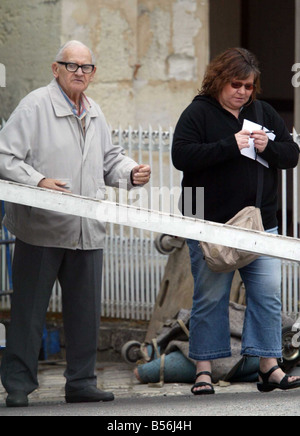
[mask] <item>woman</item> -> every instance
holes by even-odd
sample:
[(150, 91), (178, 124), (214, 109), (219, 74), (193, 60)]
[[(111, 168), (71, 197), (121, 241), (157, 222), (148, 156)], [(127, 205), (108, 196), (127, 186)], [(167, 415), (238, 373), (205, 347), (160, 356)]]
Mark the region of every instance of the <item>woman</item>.
[[(249, 147), (249, 138), (253, 139), (258, 154), (267, 164), (263, 166), (264, 178), (261, 212), (265, 230), (270, 233), (278, 234), (277, 211), (277, 170), (295, 167), (298, 163), (299, 149), (292, 139), (282, 119), (268, 103), (262, 102), (264, 125), (266, 129), (274, 132), (275, 140), (270, 140), (265, 130), (243, 131), (243, 120), (258, 122), (255, 100), (260, 90), (260, 71), (255, 56), (245, 49), (233, 48), (226, 51), (212, 61), (208, 67), (200, 93), (183, 113), (175, 130), (172, 154), (174, 166), (184, 173), (182, 187), (193, 187), (193, 211), (197, 210), (195, 188), (204, 186), (204, 219), (224, 224), (245, 206), (254, 206), (256, 202), (258, 162), (241, 154), (241, 150)], [(260, 356), (260, 366), (258, 390), (268, 392), (277, 388), (285, 390), (300, 387), (300, 377), (287, 377), (277, 365), (277, 359), (282, 357), (281, 340), (281, 263), (278, 259), (263, 256), (240, 270), (247, 292), (247, 307), (244, 326), (241, 354), (245, 356)], [(228, 307), (231, 285), (234, 273), (214, 273), (207, 266), (198, 242), (191, 239), (188, 243), (195, 286), (190, 331), (190, 357), (197, 362), (197, 376), (192, 391), (195, 395), (215, 393), (211, 381), (211, 360), (231, 357)]]

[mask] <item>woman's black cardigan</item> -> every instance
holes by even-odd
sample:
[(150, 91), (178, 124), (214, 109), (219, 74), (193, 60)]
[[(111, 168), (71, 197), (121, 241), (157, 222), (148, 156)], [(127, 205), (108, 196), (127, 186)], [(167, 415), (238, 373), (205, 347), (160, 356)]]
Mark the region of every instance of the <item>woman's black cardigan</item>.
[[(181, 204), (180, 208), (185, 215), (194, 216), (196, 209), (196, 187), (204, 187), (204, 219), (221, 223), (225, 223), (244, 207), (255, 205), (257, 189), (257, 170), (259, 163), (244, 156), (240, 152), (234, 135), (242, 129), (244, 118), (257, 123), (257, 117), (254, 103), (243, 108), (238, 119), (232, 114), (221, 106), (217, 100), (208, 96), (197, 96), (182, 114), (175, 129), (172, 150), (172, 157), (174, 166), (183, 173), (182, 187), (193, 187), (193, 214), (185, 213)], [(269, 163), (269, 168), (264, 167), (264, 176), (263, 193), (261, 209), (264, 226), (266, 230), (277, 226), (278, 190), (278, 169), (286, 169), (296, 167), (299, 157), (299, 147), (293, 140), (283, 120), (273, 108), (267, 102), (262, 102), (264, 118), (264, 126), (269, 130), (273, 130), (276, 136), (274, 141), (269, 140), (267, 147), (260, 156)]]

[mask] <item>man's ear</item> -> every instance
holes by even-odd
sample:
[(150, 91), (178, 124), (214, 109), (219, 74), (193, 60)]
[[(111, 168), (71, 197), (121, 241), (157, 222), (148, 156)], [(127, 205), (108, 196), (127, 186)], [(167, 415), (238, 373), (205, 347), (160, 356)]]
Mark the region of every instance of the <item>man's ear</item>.
[(58, 78), (58, 65), (55, 61), (52, 65), (52, 70), (53, 74), (56, 79)]
[(97, 67), (95, 67), (91, 76), (90, 81), (91, 83), (93, 81), (97, 70)]

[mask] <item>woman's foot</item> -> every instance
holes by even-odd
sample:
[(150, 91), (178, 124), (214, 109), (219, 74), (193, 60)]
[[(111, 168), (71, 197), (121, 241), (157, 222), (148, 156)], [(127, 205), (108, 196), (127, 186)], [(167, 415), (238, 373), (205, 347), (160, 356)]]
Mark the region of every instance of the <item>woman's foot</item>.
[[(273, 367), (277, 366), (277, 361), (276, 359), (268, 358), (261, 358), (260, 361), (260, 370), (263, 374), (267, 374)], [(286, 375), (281, 368), (279, 368), (273, 372), (270, 376), (269, 379), (269, 383), (280, 383), (285, 376)], [(300, 377), (296, 376), (292, 376), (288, 377), (288, 383), (292, 383), (296, 381), (300, 381)], [(263, 381), (260, 375), (259, 380), (261, 382)]]
[(276, 359), (261, 359), (260, 365), (259, 378), (259, 382), (257, 385), (258, 390), (261, 392), (271, 392), (276, 389), (284, 390), (284, 391), (293, 389), (300, 388), (300, 377), (294, 376), (289, 376), (284, 373), (279, 367)]
[[(209, 390), (213, 391), (212, 384), (211, 386), (212, 381), (211, 378), (212, 377), (207, 374), (203, 374), (198, 376), (195, 381), (195, 385), (194, 386), (198, 383), (203, 383), (203, 385), (198, 387), (193, 387), (193, 388), (192, 392), (196, 395), (198, 394), (196, 393), (202, 390), (203, 391), (209, 391)], [(211, 364), (210, 360), (205, 362), (198, 362), (197, 365), (196, 374), (198, 374), (202, 372), (206, 372), (211, 373), (212, 367), (211, 369)]]

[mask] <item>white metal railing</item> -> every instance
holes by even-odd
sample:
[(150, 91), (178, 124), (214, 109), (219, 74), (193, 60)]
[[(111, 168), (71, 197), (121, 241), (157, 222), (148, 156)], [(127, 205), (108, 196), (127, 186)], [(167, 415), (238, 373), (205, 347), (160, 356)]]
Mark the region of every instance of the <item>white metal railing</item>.
[[(300, 310), (300, 265), (297, 263), (289, 262), (282, 260), (282, 298), (283, 312), (289, 314), (299, 314)], [(299, 205), (299, 187), (300, 185), (299, 170), (300, 165), (292, 171), (292, 181), (291, 186), (288, 186), (287, 170), (282, 170), (282, 234), (287, 235), (288, 230), (287, 226), (288, 220), (288, 189), (292, 189), (293, 193), (293, 198), (291, 210), (292, 220), (293, 225), (292, 232), (292, 236), (295, 238), (299, 238), (299, 225), (300, 219), (299, 212), (300, 214)], [(300, 137), (294, 128), (293, 133), (294, 141), (300, 146)]]
[[(151, 316), (163, 275), (167, 257), (159, 254), (154, 247), (155, 233), (108, 223), (108, 229), (104, 254), (103, 279), (102, 316), (114, 318), (149, 320)], [(173, 167), (170, 156), (173, 133), (172, 129), (165, 131), (161, 129), (153, 130), (150, 126), (147, 131), (140, 128), (135, 130), (129, 127), (126, 131), (121, 128), (112, 130), (113, 142), (119, 144), (124, 147), (128, 155), (140, 162), (149, 163), (153, 170), (151, 182), (147, 188), (149, 194), (141, 198), (135, 193), (133, 197), (121, 190), (121, 194), (109, 188), (106, 199), (128, 204), (131, 200), (136, 205), (173, 214), (180, 190), (181, 175)], [(283, 274), (282, 295), (284, 313), (295, 314), (299, 313), (299, 263), (282, 261)], [(296, 168), (293, 172), (293, 236), (298, 238), (298, 171)], [(282, 208), (283, 234), (287, 235), (287, 172), (283, 170), (282, 183)], [(49, 310), (56, 312), (61, 312), (61, 290), (57, 283), (52, 294)], [(2, 289), (8, 285), (7, 269), (5, 251), (3, 245), (1, 249), (2, 273)], [(0, 308), (9, 307), (9, 297), (1, 297), (0, 302)], [(157, 192), (156, 187), (162, 188)], [(295, 132), (295, 139), (299, 142)], [(14, 250), (12, 245), (9, 250)]]
[[(102, 316), (141, 320), (149, 320), (151, 316), (159, 290), (165, 267), (168, 258), (157, 252), (154, 245), (155, 233), (115, 224), (108, 224), (106, 242), (104, 253), (103, 276)], [(170, 156), (173, 130), (164, 131), (160, 128), (155, 130), (150, 127), (146, 130), (141, 128), (135, 129), (129, 126), (128, 129), (112, 129), (112, 135), (113, 143), (122, 146), (128, 155), (140, 163), (150, 163), (152, 170), (152, 177), (146, 189), (149, 195), (139, 196), (138, 191), (134, 192), (139, 198), (134, 198), (134, 205), (167, 212), (174, 212), (173, 202), (161, 193), (155, 196), (156, 188), (164, 187), (168, 193), (173, 189), (180, 186), (181, 177), (173, 167)], [(121, 190), (121, 194), (108, 187), (107, 192), (107, 199), (112, 201), (129, 204), (128, 196), (132, 198), (132, 194)]]

